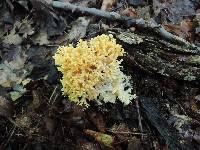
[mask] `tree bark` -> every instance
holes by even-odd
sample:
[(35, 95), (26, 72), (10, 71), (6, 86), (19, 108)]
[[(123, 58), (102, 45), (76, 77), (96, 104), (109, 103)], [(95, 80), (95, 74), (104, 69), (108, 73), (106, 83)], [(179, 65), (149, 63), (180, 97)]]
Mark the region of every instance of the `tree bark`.
[[(118, 38), (121, 42), (124, 47), (124, 48), (128, 53), (124, 60), (130, 65), (135, 65), (146, 71), (152, 72), (153, 73), (157, 73), (167, 77), (171, 77), (179, 80), (192, 81), (199, 80), (200, 78), (200, 53), (198, 49), (188, 48), (172, 42), (165, 40), (158, 36), (153, 34), (149, 35), (150, 34), (142, 35), (134, 34), (135, 38), (139, 38), (142, 42), (131, 44), (126, 43), (122, 40)], [(126, 32), (124, 33), (120, 33), (123, 34), (127, 35), (131, 34)]]
[[(187, 140), (174, 128), (169, 125), (169, 119), (166, 118), (172, 118), (172, 114), (171, 116), (166, 112), (160, 109), (159, 103), (155, 103), (155, 100), (145, 97), (141, 97), (140, 100), (143, 112), (151, 122), (153, 126), (157, 128), (158, 131), (162, 136), (165, 140), (169, 148), (175, 150), (186, 150), (199, 149), (197, 144), (192, 144), (192, 142), (188, 140)], [(169, 117), (166, 117), (167, 116)]]

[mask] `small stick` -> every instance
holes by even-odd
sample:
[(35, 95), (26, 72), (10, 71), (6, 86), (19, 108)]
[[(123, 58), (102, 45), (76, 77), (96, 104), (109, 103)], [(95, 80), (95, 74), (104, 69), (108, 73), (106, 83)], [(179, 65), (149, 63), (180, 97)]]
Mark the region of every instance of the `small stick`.
[[(54, 89), (49, 99), (49, 102), (50, 104), (53, 104), (55, 100), (57, 98), (57, 93), (56, 96), (55, 96), (55, 92), (56, 92), (59, 86), (57, 84), (56, 87)], [(53, 97), (55, 98), (53, 99)], [(54, 96), (55, 96), (55, 97)]]
[(16, 127), (17, 126), (13, 125), (13, 128), (8, 138), (5, 142), (6, 143), (2, 143), (2, 145), (0, 147), (6, 147), (6, 146), (9, 142), (13, 135), (15, 131)]
[(66, 10), (71, 10), (72, 12), (76, 12), (75, 11), (89, 14), (105, 18), (107, 19), (120, 21), (127, 24), (127, 25), (131, 26), (135, 25), (142, 28), (151, 30), (152, 31), (158, 34), (165, 39), (169, 40), (173, 42), (176, 42), (184, 46), (186, 46), (186, 48), (190, 48), (194, 49), (199, 52), (200, 52), (200, 47), (195, 46), (195, 45), (190, 43), (184, 39), (175, 35), (170, 33), (164, 29), (161, 25), (159, 25), (154, 21), (146, 21), (143, 19), (142, 18), (138, 19), (134, 19), (130, 17), (124, 16), (121, 15), (115, 12), (108, 12), (104, 11), (94, 8), (89, 8), (76, 5), (72, 4), (68, 2), (64, 2), (54, 1), (51, 3), (52, 7), (61, 9)]
[(137, 135), (148, 135), (144, 133), (132, 132), (121, 132), (115, 131), (117, 132), (110, 130), (108, 130), (109, 132), (117, 134), (124, 134)]
[[(139, 128), (141, 133), (143, 133), (143, 129), (142, 124), (141, 117), (140, 110), (138, 102), (138, 98), (136, 98), (135, 101), (136, 106), (138, 115)], [(141, 136), (142, 140), (143, 138), (143, 134)]]

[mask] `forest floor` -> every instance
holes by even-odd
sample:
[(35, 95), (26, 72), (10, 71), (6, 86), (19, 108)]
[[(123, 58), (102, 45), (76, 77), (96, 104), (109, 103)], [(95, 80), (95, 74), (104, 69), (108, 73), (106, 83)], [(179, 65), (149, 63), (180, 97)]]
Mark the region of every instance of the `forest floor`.
[[(95, 8), (104, 12), (115, 12), (130, 19), (136, 20), (143, 19), (149, 23), (154, 22), (170, 33), (194, 46), (198, 51), (191, 51), (186, 54), (170, 52), (158, 56), (166, 61), (174, 62), (176, 57), (176, 63), (181, 61), (181, 68), (178, 64), (178, 69), (187, 69), (184, 65), (191, 65), (189, 69), (194, 71), (190, 74), (188, 73), (183, 78), (178, 76), (183, 74), (172, 71), (168, 74), (158, 68), (160, 61), (157, 66), (152, 63), (144, 62), (143, 57), (136, 59), (139, 55), (141, 50), (130, 52), (130, 48), (137, 48), (137, 41), (138, 37), (147, 36), (145, 37), (155, 36), (155, 32), (148, 32), (136, 24), (134, 25), (127, 25), (122, 21), (76, 10), (64, 10), (55, 6), (52, 0), (1, 0), (0, 3), (0, 149), (15, 150), (71, 149), (86, 150), (115, 149), (119, 150), (164, 149), (199, 149), (200, 139), (200, 89), (199, 85), (200, 63), (199, 50), (200, 42), (200, 4), (198, 0), (93, 0), (58, 0), (61, 2), (74, 4), (84, 8)], [(117, 37), (117, 42), (121, 43), (130, 55), (136, 57), (131, 59), (125, 58), (122, 64), (124, 68), (123, 72), (132, 76), (133, 86), (137, 97), (130, 105), (126, 106), (119, 102), (114, 104), (108, 103), (102, 105), (98, 105), (94, 102), (90, 102), (90, 108), (84, 109), (69, 101), (66, 97), (62, 96), (60, 79), (63, 75), (57, 71), (53, 58), (58, 46), (67, 45), (71, 43), (76, 44), (79, 39), (89, 40), (93, 37), (103, 34), (112, 34)], [(148, 43), (142, 44), (139, 45), (144, 56), (151, 51), (152, 56), (154, 52), (149, 47)], [(136, 40), (133, 41), (123, 37), (126, 34), (136, 36)], [(190, 59), (190, 63), (182, 63), (187, 59), (189, 55), (195, 53), (195, 56)], [(164, 41), (169, 42), (160, 36), (157, 41), (162, 40), (164, 46)], [(153, 59), (157, 61), (161, 59)]]

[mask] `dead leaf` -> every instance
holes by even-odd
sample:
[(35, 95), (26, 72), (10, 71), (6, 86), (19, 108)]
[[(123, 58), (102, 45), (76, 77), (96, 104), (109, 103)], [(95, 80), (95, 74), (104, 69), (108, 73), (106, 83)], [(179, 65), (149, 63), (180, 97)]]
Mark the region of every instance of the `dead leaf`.
[(128, 17), (134, 18), (138, 18), (137, 11), (132, 7), (128, 7), (124, 9), (120, 14)]
[(22, 69), (24, 66), (27, 59), (27, 56), (24, 52), (20, 52), (14, 56), (16, 57), (11, 61), (8, 62), (7, 60), (5, 61), (4, 62), (5, 65), (9, 67), (9, 68), (13, 70), (16, 69)]
[(48, 36), (46, 32), (41, 32), (39, 33), (35, 36), (33, 38), (33, 42), (34, 44), (45, 45), (49, 44)]
[(128, 4), (135, 6), (141, 6), (145, 5), (145, 1), (143, 0), (128, 0)]
[(192, 29), (193, 23), (189, 20), (182, 20), (180, 24), (181, 25), (176, 25), (168, 23), (166, 23), (162, 24), (165, 29), (169, 32), (171, 32), (179, 36), (180, 37), (189, 41), (192, 42)]
[(0, 96), (0, 116), (7, 117), (11, 117), (13, 113), (13, 107), (11, 102), (4, 98), (5, 97)]
[(27, 38), (28, 36), (33, 35), (35, 31), (34, 27), (32, 27), (33, 21), (32, 19), (28, 19), (26, 16), (26, 18), (22, 20), (21, 27), (20, 25), (19, 32), (17, 33), (22, 34), (23, 38)]
[(15, 101), (20, 98), (23, 94), (23, 93), (16, 91), (12, 91), (8, 94), (10, 94), (12, 101)]
[(3, 38), (3, 43), (11, 45), (11, 44), (16, 45), (18, 45), (22, 43), (22, 37), (20, 36), (19, 35), (16, 31), (17, 27), (18, 29), (21, 24), (20, 22), (16, 21), (14, 25), (13, 24), (13, 29), (11, 30), (9, 34), (4, 37)]
[(22, 40), (22, 36), (21, 38), (17, 33), (16, 35), (14, 30), (11, 30), (10, 34), (8, 34), (8, 35), (4, 37), (3, 43), (8, 44), (12, 45), (10, 44), (17, 45), (21, 44)]
[(65, 30), (67, 26), (66, 19), (64, 18), (51, 7), (52, 6), (48, 4), (49, 0), (42, 1), (40, 0), (30, 0), (35, 11), (34, 11), (33, 15), (33, 19), (36, 20), (37, 26), (39, 27), (40, 31), (45, 33), (50, 37), (58, 35), (62, 35)]
[(69, 33), (68, 40), (69, 38), (69, 43), (70, 43), (75, 40), (76, 41), (85, 37), (87, 28), (90, 22), (90, 19), (88, 19), (85, 17), (79, 17), (73, 24), (72, 28)]
[(12, 31), (11, 29), (10, 33), (3, 37), (3, 41), (5, 44), (9, 44), (9, 45), (13, 44), (14, 45), (18, 45), (22, 43), (24, 37), (25, 38), (26, 38), (31, 35), (34, 34), (35, 30), (34, 32), (34, 27), (32, 27), (33, 21), (32, 19), (28, 19), (28, 17), (25, 17), (21, 22), (17, 21), (15, 23), (13, 26)]
[(140, 7), (136, 9), (137, 15), (138, 13), (138, 18), (142, 18), (146, 20), (150, 20), (151, 18), (150, 12), (151, 10), (150, 6), (146, 6), (144, 7)]
[(11, 97), (12, 101), (15, 101), (19, 98), (26, 92), (26, 88), (25, 88), (21, 85), (15, 85), (13, 88), (14, 91), (12, 91), (9, 93)]
[(117, 1), (115, 0), (103, 0), (102, 7), (101, 5), (101, 10), (106, 11), (111, 11), (111, 8), (112, 10), (114, 3), (115, 5)]
[[(6, 56), (5, 60), (0, 65), (0, 85), (4, 87), (12, 87), (16, 85), (21, 83), (25, 78), (28, 74), (29, 72), (25, 69), (24, 68), (25, 63), (27, 59), (27, 55), (22, 51), (21, 52), (21, 47), (16, 47), (15, 51), (13, 53), (11, 50), (11, 54), (12, 53), (10, 57), (11, 57), (9, 61), (9, 56)], [(31, 70), (31, 65), (30, 68), (27, 68)]]
[(169, 21), (173, 23), (174, 24), (179, 23), (182, 19), (186, 17), (190, 17), (195, 15), (195, 7), (194, 2), (193, 2), (190, 0), (164, 0), (166, 1), (158, 0), (153, 0), (153, 9), (156, 16), (160, 14), (162, 22), (166, 22)]
[(19, 84), (22, 80), (18, 77), (17, 76), (14, 72), (13, 74), (13, 70), (12, 70), (4, 64), (0, 64), (0, 85), (4, 87), (12, 87), (14, 83), (15, 84)]
[(98, 113), (92, 112), (93, 113), (89, 112), (88, 115), (89, 115), (89, 119), (93, 122), (98, 129), (99, 131), (104, 132), (105, 132), (106, 128), (105, 130), (105, 123), (102, 115)]
[(4, 38), (3, 42), (6, 44), (12, 44), (16, 45), (21, 44), (22, 40), (22, 36), (21, 38), (18, 34), (15, 34), (15, 32), (11, 31), (11, 33)]

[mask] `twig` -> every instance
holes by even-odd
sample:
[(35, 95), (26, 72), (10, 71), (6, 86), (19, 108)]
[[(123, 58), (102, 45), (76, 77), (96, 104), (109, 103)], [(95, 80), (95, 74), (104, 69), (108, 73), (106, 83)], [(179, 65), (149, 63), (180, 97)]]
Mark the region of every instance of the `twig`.
[(9, 142), (13, 135), (15, 131), (16, 127), (17, 126), (13, 125), (13, 128), (8, 138), (5, 142), (6, 143), (2, 143), (2, 145), (0, 147), (6, 147), (6, 146)]
[(137, 135), (148, 135), (144, 133), (130, 132), (120, 132), (116, 131), (108, 130), (109, 132), (117, 134), (124, 134)]
[(154, 21), (146, 21), (143, 19), (134, 19), (129, 17), (123, 16), (115, 12), (108, 12), (104, 11), (94, 8), (89, 8), (76, 5), (72, 4), (68, 2), (65, 2), (53, 1), (51, 5), (52, 5), (52, 7), (61, 9), (66, 10), (70, 10), (74, 12), (76, 11), (79, 12), (86, 13), (97, 16), (105, 18), (112, 20), (115, 20), (120, 21), (127, 24), (127, 25), (132, 26), (134, 25), (145, 29), (148, 29), (158, 34), (165, 39), (169, 40), (173, 42), (176, 42), (188, 48), (197, 49), (195, 50), (200, 51), (200, 47), (195, 46), (195, 45), (190, 43), (182, 38), (170, 33), (164, 29), (161, 25), (159, 25)]
[(108, 12), (104, 11), (94, 8), (89, 8), (76, 5), (72, 4), (68, 2), (64, 2), (54, 1), (53, 0), (52, 5), (54, 8), (58, 8), (66, 10), (72, 10), (73, 12), (77, 11), (78, 12), (87, 13), (93, 15), (94, 15), (105, 18), (113, 20), (116, 20), (125, 21), (126, 18), (122, 16), (115, 12)]
[[(141, 118), (140, 110), (138, 102), (138, 98), (136, 98), (135, 102), (137, 110), (138, 116), (138, 120), (140, 132), (144, 133), (143, 132), (143, 130)], [(143, 138), (143, 133), (141, 136), (142, 140)]]
[[(56, 98), (57, 98), (57, 93), (55, 97), (55, 92), (56, 92), (59, 86), (57, 84), (53, 91), (49, 99), (49, 103), (52, 104), (54, 103)], [(54, 96), (54, 100), (53, 98)]]

